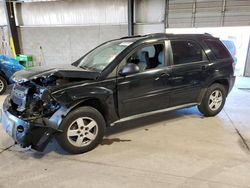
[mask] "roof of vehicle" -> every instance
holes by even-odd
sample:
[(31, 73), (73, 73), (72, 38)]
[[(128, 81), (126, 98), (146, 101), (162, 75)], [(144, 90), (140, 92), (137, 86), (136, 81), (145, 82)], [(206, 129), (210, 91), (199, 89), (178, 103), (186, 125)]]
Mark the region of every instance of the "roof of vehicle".
[(138, 40), (145, 39), (164, 39), (181, 38), (207, 38), (214, 39), (216, 38), (212, 36), (212, 35), (208, 33), (200, 34), (177, 34), (161, 33), (155, 33), (151, 34), (145, 35), (140, 35), (130, 36), (119, 38), (122, 39), (131, 39), (135, 38), (135, 40), (138, 39)]

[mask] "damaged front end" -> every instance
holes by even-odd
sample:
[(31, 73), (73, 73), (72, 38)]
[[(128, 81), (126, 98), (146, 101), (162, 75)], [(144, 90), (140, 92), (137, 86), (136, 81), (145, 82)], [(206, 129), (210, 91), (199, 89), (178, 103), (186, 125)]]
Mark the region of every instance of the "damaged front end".
[(62, 68), (50, 68), (44, 69), (40, 67), (36, 69), (20, 71), (13, 75), (13, 79), (16, 83), (13, 88), (11, 93), (5, 100), (2, 111), (2, 123), (7, 133), (18, 143), (23, 147), (31, 146), (34, 149), (42, 152), (50, 140), (56, 133), (60, 133), (59, 127), (63, 119), (70, 110), (63, 104), (66, 102), (70, 103), (72, 97), (68, 95), (68, 98), (61, 98), (59, 103), (57, 97), (53, 96), (53, 92), (59, 89), (61, 92), (64, 88), (72, 86), (87, 80), (95, 79), (98, 77), (99, 73), (88, 71), (72, 66), (65, 66)]
[(49, 88), (58, 85), (58, 80), (54, 76), (50, 76), (46, 78), (42, 77), (32, 80), (30, 80), (15, 84), (10, 95), (6, 99), (3, 105), (2, 114), (2, 123), (6, 130), (9, 135), (18, 143), (23, 147), (31, 146), (34, 150), (35, 149), (42, 152), (52, 137), (52, 136), (61, 131), (58, 128), (61, 122), (63, 117), (67, 112), (66, 107), (60, 105), (53, 97)]

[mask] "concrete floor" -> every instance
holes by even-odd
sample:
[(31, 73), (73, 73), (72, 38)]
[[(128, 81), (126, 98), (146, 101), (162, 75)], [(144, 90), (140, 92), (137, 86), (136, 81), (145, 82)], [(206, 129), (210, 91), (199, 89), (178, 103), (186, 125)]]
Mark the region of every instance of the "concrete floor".
[[(228, 97), (224, 110), (218, 116), (210, 118), (204, 118), (198, 111), (196, 107), (160, 114), (124, 123), (107, 130), (107, 135), (102, 144), (94, 150), (88, 153), (80, 155), (66, 155), (55, 142), (51, 142), (45, 152), (39, 153), (13, 145), (13, 142), (0, 126), (0, 187), (23, 187), (28, 188), (51, 187), (143, 187), (188, 187), (193, 188), (202, 187), (250, 187), (250, 93), (250, 79), (238, 78), (235, 87)], [(0, 96), (1, 103), (5, 96)]]

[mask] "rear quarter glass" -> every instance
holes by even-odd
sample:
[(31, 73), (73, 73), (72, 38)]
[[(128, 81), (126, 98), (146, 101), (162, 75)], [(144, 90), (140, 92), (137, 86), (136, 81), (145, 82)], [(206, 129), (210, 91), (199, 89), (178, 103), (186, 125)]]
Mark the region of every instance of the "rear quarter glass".
[(236, 47), (233, 41), (227, 40), (222, 40), (223, 43), (227, 48), (233, 57), (234, 56), (236, 55)]
[(212, 39), (208, 39), (204, 40), (204, 41), (211, 50), (214, 55), (217, 58), (215, 59), (220, 59), (231, 58), (231, 55), (227, 48), (225, 47), (221, 41)]

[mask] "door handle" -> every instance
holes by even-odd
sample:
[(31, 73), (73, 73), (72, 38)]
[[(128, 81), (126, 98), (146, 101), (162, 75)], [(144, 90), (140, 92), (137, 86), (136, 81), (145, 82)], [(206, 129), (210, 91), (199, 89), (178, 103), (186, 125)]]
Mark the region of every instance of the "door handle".
[(161, 75), (154, 79), (156, 80), (156, 81), (160, 79), (161, 78), (166, 77), (166, 78), (170, 77), (170, 74), (166, 73), (162, 73)]
[(206, 70), (207, 70), (208, 65), (202, 65), (201, 68), (201, 70), (205, 71)]

